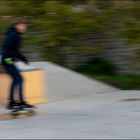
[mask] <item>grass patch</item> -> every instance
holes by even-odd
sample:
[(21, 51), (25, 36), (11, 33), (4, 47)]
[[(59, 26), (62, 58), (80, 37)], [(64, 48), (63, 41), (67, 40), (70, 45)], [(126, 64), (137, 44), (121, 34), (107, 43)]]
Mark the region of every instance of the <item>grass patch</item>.
[(117, 87), (121, 89), (128, 90), (140, 90), (140, 76), (124, 75), (98, 75), (86, 73), (82, 72), (83, 74), (88, 76), (92, 78), (94, 78), (98, 80), (102, 81), (111, 85)]
[(76, 71), (83, 74), (95, 79), (102, 81), (113, 86), (117, 87), (121, 89), (128, 90), (140, 90), (140, 76), (130, 75), (118, 75), (116, 74), (114, 66), (109, 62), (100, 58), (94, 58), (88, 62), (84, 65), (79, 66), (74, 70)]

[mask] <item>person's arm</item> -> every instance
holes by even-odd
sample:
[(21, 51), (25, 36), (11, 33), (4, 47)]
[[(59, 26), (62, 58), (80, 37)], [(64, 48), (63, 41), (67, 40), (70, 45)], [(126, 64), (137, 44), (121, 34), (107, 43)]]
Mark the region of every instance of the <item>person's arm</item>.
[(23, 62), (27, 64), (28, 64), (28, 59), (22, 54), (21, 53), (18, 49), (16, 52), (16, 57), (22, 61)]
[(17, 38), (15, 34), (16, 33), (12, 33), (8, 35), (7, 36), (4, 42), (4, 47), (6, 51), (9, 51), (11, 48), (12, 45), (13, 47), (15, 43), (17, 39)]
[[(5, 42), (5, 46), (7, 51), (11, 50), (12, 52), (11, 47), (11, 46), (15, 46), (16, 43), (18, 39), (16, 34), (12, 33), (11, 34), (7, 36), (7, 38)], [(19, 48), (15, 49), (13, 53), (13, 57), (15, 57), (20, 60), (27, 64), (28, 64), (28, 62), (27, 58), (23, 55), (22, 54), (18, 49)]]

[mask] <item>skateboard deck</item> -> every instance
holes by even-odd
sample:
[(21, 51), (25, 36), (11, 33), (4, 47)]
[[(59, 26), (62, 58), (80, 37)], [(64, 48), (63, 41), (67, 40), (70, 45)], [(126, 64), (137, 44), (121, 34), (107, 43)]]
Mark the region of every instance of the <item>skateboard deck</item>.
[(3, 115), (1, 112), (0, 117), (0, 121), (4, 121), (16, 119), (23, 119), (33, 117), (37, 115), (39, 113), (34, 109), (30, 110), (18, 110), (14, 111), (16, 110), (11, 110), (7, 112), (6, 110), (6, 112), (4, 111)]
[(13, 117), (17, 117), (21, 115), (25, 115), (30, 116), (34, 115), (36, 112), (35, 108), (27, 109), (22, 109), (18, 108), (16, 109), (12, 109), (10, 112), (10, 113)]

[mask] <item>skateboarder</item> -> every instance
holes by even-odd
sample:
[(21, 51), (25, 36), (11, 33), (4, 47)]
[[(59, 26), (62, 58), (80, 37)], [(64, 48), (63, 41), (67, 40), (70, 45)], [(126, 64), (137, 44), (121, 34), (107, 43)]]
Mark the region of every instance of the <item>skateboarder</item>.
[[(20, 19), (18, 20), (10, 26), (6, 32), (5, 37), (3, 44), (2, 55), (2, 64), (7, 73), (11, 76), (12, 80), (13, 80), (10, 88), (9, 99), (9, 103), (8, 101), (7, 108), (9, 109), (13, 109), (18, 106), (19, 106), (22, 108), (33, 108), (33, 106), (26, 103), (24, 98), (23, 91), (23, 80), (24, 82), (22, 75), (21, 75), (19, 70), (14, 63), (16, 62), (14, 61), (20, 60), (26, 64), (28, 64), (28, 61), (26, 57), (22, 55), (20, 51), (19, 52), (19, 48), (21, 44), (22, 38), (22, 34), (26, 31), (27, 25), (27, 23), (22, 19)], [(16, 88), (18, 91), (19, 96), (19, 100), (18, 102), (14, 99), (14, 95)]]

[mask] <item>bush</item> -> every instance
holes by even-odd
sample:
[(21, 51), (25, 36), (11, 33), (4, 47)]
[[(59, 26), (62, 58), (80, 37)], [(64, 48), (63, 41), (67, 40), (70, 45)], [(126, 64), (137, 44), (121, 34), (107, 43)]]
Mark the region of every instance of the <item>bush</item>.
[(98, 75), (96, 74), (109, 75), (114, 75), (115, 73), (115, 69), (113, 65), (108, 61), (101, 58), (94, 58), (90, 60), (90, 61), (83, 65), (78, 66), (76, 69), (76, 71), (86, 73), (93, 74)]

